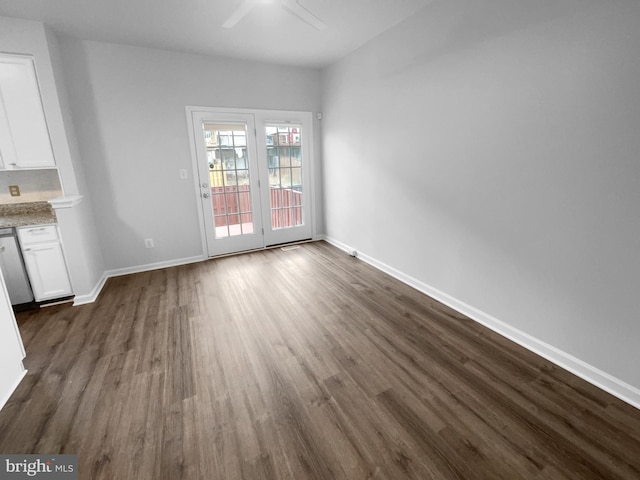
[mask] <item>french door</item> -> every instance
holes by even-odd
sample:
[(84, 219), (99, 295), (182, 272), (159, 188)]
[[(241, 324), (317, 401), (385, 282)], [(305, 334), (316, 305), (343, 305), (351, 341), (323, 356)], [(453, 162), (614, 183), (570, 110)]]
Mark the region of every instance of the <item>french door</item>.
[(198, 182), (197, 186), (203, 222), (203, 242), (210, 257), (307, 239), (312, 237), (311, 173), (312, 165), (312, 125), (310, 112), (298, 112), (227, 110), (187, 107), (193, 142), (195, 169)]

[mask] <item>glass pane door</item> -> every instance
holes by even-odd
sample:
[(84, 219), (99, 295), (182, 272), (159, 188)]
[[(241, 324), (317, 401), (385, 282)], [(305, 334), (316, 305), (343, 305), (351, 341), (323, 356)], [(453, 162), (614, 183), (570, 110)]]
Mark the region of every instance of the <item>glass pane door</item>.
[(266, 245), (273, 245), (304, 240), (312, 238), (311, 203), (311, 179), (310, 174), (311, 166), (312, 123), (310, 112), (281, 112), (281, 119), (266, 116), (271, 114), (257, 115), (259, 152), (262, 185), (268, 185), (268, 189), (262, 189), (263, 221)]
[(264, 246), (262, 227), (255, 137), (253, 116), (241, 114), (208, 114), (204, 112), (194, 112), (194, 133), (196, 142), (200, 188), (209, 256), (259, 248)]
[(198, 209), (203, 221), (202, 241), (209, 257), (309, 239), (313, 236), (312, 172), (313, 168), (313, 124), (311, 112), (206, 108), (202, 107), (187, 107), (194, 165), (197, 170)]

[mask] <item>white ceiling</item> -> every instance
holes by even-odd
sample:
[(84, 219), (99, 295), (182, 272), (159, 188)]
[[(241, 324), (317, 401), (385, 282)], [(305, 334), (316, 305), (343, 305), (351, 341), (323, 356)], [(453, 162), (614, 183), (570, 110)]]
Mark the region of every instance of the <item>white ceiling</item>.
[(341, 58), (376, 36), (429, 4), (433, 0), (299, 0), (300, 4), (328, 25), (326, 30), (320, 31), (301, 20), (281, 5), (280, 0), (260, 0), (250, 12), (232, 29), (221, 28), (224, 22), (243, 0), (0, 0), (0, 15), (42, 21), (53, 28), (56, 32), (85, 39), (211, 55), (219, 55), (281, 64), (314, 67), (323, 67)]

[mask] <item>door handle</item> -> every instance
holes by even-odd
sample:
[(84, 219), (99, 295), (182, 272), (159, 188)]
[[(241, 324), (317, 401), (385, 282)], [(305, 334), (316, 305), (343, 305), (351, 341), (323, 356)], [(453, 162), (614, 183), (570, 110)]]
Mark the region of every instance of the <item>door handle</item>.
[(209, 198), (210, 196), (210, 194), (208, 193), (203, 193), (202, 196), (204, 198)]

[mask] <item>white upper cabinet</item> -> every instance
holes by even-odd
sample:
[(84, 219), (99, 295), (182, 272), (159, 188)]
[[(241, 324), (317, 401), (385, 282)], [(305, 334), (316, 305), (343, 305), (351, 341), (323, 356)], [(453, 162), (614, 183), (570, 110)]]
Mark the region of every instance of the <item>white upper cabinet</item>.
[(0, 168), (7, 169), (55, 167), (55, 162), (33, 60), (30, 56), (0, 54)]

